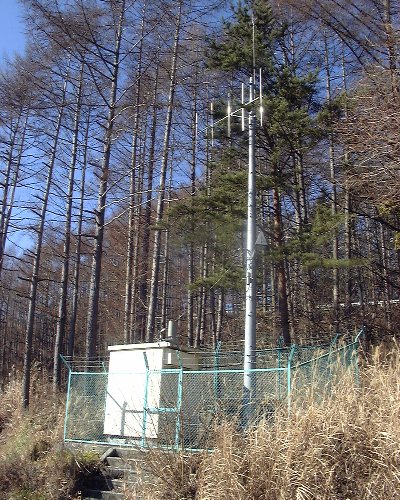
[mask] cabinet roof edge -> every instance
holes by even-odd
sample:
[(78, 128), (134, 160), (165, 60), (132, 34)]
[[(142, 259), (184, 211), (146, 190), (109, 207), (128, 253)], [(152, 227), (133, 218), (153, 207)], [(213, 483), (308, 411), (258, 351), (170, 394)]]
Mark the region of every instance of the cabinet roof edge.
[(111, 352), (116, 351), (139, 350), (160, 349), (167, 348), (183, 352), (195, 354), (200, 353), (196, 349), (184, 348), (176, 345), (175, 343), (167, 341), (159, 341), (161, 342), (149, 343), (123, 344), (117, 345), (112, 345), (108, 346), (108, 351)]
[(132, 350), (143, 350), (147, 349), (168, 348), (172, 348), (177, 349), (177, 347), (170, 342), (166, 341), (159, 341), (161, 342), (149, 343), (125, 344), (108, 346), (108, 351)]

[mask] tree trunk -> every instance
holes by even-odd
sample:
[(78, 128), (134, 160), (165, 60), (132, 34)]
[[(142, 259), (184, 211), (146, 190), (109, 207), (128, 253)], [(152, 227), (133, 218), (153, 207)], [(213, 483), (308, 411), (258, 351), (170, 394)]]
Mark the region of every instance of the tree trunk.
[(72, 281), (71, 315), (70, 319), (67, 354), (70, 358), (73, 358), (74, 350), (76, 328), (78, 309), (78, 302), (81, 260), (82, 233), (83, 217), (85, 191), (86, 169), (87, 159), (88, 139), (90, 124), (90, 111), (88, 111), (86, 126), (84, 148), (83, 152), (80, 191), (80, 196), (78, 218), (77, 237), (75, 255), (76, 257), (74, 273)]
[[(162, 285), (161, 317), (161, 328), (164, 332), (167, 327), (167, 317), (170, 312), (168, 309), (168, 300), (171, 300), (168, 293), (170, 287), (169, 280), (169, 264), (170, 256), (169, 258), (170, 249), (169, 240), (170, 232), (168, 228), (164, 233), (164, 263)], [(167, 206), (169, 206), (172, 195), (172, 188), (173, 166), (173, 152), (171, 156), (170, 174), (168, 192), (168, 199)]]
[(118, 81), (120, 58), (120, 50), (125, 10), (125, 0), (122, 0), (116, 34), (113, 65), (111, 80), (110, 95), (108, 106), (108, 115), (105, 127), (104, 145), (99, 186), (97, 208), (95, 211), (95, 237), (90, 286), (86, 336), (86, 358), (89, 360), (96, 356), (100, 284), (103, 250), (104, 229), (106, 206), (106, 200), (109, 174), (112, 140), (116, 110)]
[(136, 194), (137, 160), (138, 135), (139, 129), (139, 118), (141, 87), (142, 59), (143, 45), (144, 26), (146, 7), (146, 3), (144, 3), (142, 14), (141, 29), (141, 34), (136, 75), (137, 87), (136, 85), (135, 106), (132, 141), (132, 149), (130, 175), (130, 188), (128, 216), (128, 238), (127, 245), (125, 289), (124, 318), (124, 342), (127, 343), (131, 342), (133, 337), (131, 329), (132, 323), (132, 309), (133, 305), (132, 296), (134, 257), (134, 249), (135, 227), (138, 228), (135, 224), (135, 208), (137, 195)]
[[(344, 256), (347, 262), (345, 292), (345, 314), (348, 319), (351, 315), (352, 289), (352, 273), (350, 265), (350, 262), (352, 258), (352, 242), (353, 226), (351, 213), (352, 209), (352, 201), (350, 183), (345, 179), (344, 192), (345, 198), (344, 241)], [(343, 44), (342, 47), (342, 75), (343, 89), (347, 97), (347, 76)], [(349, 163), (349, 158), (348, 149), (345, 143), (344, 148), (344, 164), (346, 168)], [(347, 103), (345, 103), (344, 112), (345, 119), (348, 119), (348, 112)]]
[(146, 335), (147, 342), (152, 342), (155, 334), (155, 321), (157, 308), (158, 294), (158, 286), (160, 267), (161, 243), (162, 231), (157, 227), (160, 223), (162, 219), (164, 211), (165, 193), (166, 178), (168, 161), (173, 108), (176, 86), (176, 74), (181, 24), (182, 1), (180, 0), (178, 8), (178, 13), (174, 38), (174, 45), (172, 59), (170, 78), (170, 84), (166, 118), (164, 136), (160, 175), (160, 181), (158, 191), (158, 196), (155, 223), (152, 268), (152, 272), (150, 282), (150, 293), (148, 309)]
[(29, 406), (31, 365), (34, 324), (36, 306), (37, 292), (39, 281), (39, 272), (45, 221), (48, 203), (53, 177), (53, 173), (64, 110), (68, 76), (65, 78), (60, 107), (57, 119), (53, 143), (50, 155), (48, 167), (47, 176), (42, 202), (37, 230), (37, 239), (34, 252), (29, 299), (29, 305), (26, 329), (24, 349), (23, 382), (23, 399), (22, 403), (25, 408)]
[(13, 160), (13, 154), (15, 146), (17, 134), (19, 130), (20, 121), (22, 117), (22, 110), (20, 111), (9, 146), (9, 154), (7, 160), (6, 172), (3, 184), (3, 195), (1, 204), (0, 219), (0, 277), (3, 267), (4, 253), (11, 216), (14, 203), (15, 193), (19, 177), (19, 173), (23, 152), (27, 127), (29, 115), (27, 111), (21, 134), (21, 138), (17, 158), (13, 174), (12, 172)]
[[(138, 335), (138, 314), (139, 308), (138, 304), (139, 290), (139, 284), (141, 277), (139, 276), (141, 255), (140, 251), (140, 245), (142, 238), (142, 207), (141, 194), (136, 195), (136, 204), (134, 216), (135, 225), (134, 228), (135, 237), (134, 239), (132, 279), (132, 291), (131, 295), (132, 301), (130, 308), (131, 312), (129, 329), (130, 333), (129, 340), (131, 342), (136, 342)], [(144, 172), (145, 152), (144, 148), (146, 143), (146, 138), (143, 139), (143, 150), (141, 153), (141, 159), (138, 171), (138, 179), (137, 181), (139, 194), (143, 192), (144, 180)]]
[[(335, 228), (332, 240), (332, 259), (334, 262), (334, 266), (332, 270), (332, 304), (334, 333), (337, 333), (339, 325), (339, 273), (335, 263), (338, 259), (338, 232)], [(337, 214), (337, 198), (336, 175), (336, 166), (334, 144), (332, 125), (330, 122), (328, 136), (329, 146), (329, 160), (331, 184), (332, 188), (331, 197), (331, 213), (333, 218), (335, 218)], [(327, 39), (324, 35), (325, 49), (326, 81), (326, 96), (328, 105), (331, 105), (332, 98), (331, 93), (331, 76), (329, 62), (329, 56)]]
[[(188, 282), (187, 305), (187, 341), (189, 346), (193, 348), (194, 338), (194, 319), (193, 315), (194, 307), (194, 293), (193, 286), (195, 281), (194, 250), (194, 244), (191, 240), (189, 244), (188, 267)], [(196, 179), (196, 173), (197, 137), (197, 95), (195, 89), (193, 97), (192, 130), (192, 141), (190, 181), (191, 190), (190, 191), (191, 200), (192, 206), (196, 191), (196, 187), (195, 183)], [(190, 229), (193, 235), (195, 230), (193, 221), (192, 220)], [(208, 137), (207, 140), (207, 159), (208, 157)]]
[(83, 79), (84, 62), (82, 61), (78, 88), (75, 114), (74, 118), (73, 137), (69, 175), (67, 198), (65, 222), (64, 235), (63, 259), (61, 276), (59, 306), (54, 349), (53, 380), (53, 390), (55, 391), (59, 388), (61, 381), (61, 361), (60, 357), (62, 345), (65, 337), (67, 320), (67, 305), (69, 276), (70, 258), (71, 230), (75, 173), (78, 150), (78, 141), (80, 120)]
[(396, 36), (392, 20), (391, 9), (392, 11), (392, 4), (391, 0), (383, 0), (383, 13), (384, 27), (388, 57), (391, 82), (392, 92), (397, 95), (399, 91), (397, 69), (397, 45)]
[(391, 300), (389, 280), (389, 267), (387, 245), (387, 241), (386, 232), (383, 225), (380, 223), (380, 231), (379, 235), (381, 256), (382, 275), (383, 283), (383, 306), (385, 313), (385, 318), (387, 327), (390, 331), (392, 329), (391, 314)]
[(147, 175), (145, 208), (144, 211), (143, 231), (142, 254), (141, 258), (142, 264), (141, 275), (139, 284), (138, 303), (138, 325), (139, 331), (138, 340), (143, 342), (146, 337), (146, 305), (148, 302), (148, 284), (149, 264), (150, 242), (150, 230), (152, 207), (153, 185), (153, 181), (155, 162), (155, 151), (157, 124), (158, 92), (158, 59), (156, 62), (156, 70), (154, 83), (152, 121), (151, 125), (149, 153)]
[[(195, 347), (197, 348), (202, 346), (204, 341), (205, 321), (206, 314), (207, 292), (206, 287), (202, 285), (199, 291), (199, 300), (197, 310), (197, 323), (196, 328)], [(205, 245), (203, 245), (200, 263), (201, 276), (204, 280), (208, 275), (207, 262), (208, 247), (206, 243)]]
[(216, 342), (214, 346), (214, 348), (216, 348), (218, 343), (222, 340), (222, 330), (224, 311), (224, 290), (221, 289), (219, 294), (218, 295), (217, 305), (216, 336)]
[[(287, 287), (285, 267), (285, 261), (283, 237), (282, 217), (280, 196), (278, 188), (274, 186), (273, 191), (273, 200), (274, 214), (273, 216), (274, 244), (277, 251), (277, 260), (275, 264), (275, 269), (277, 281), (278, 305), (280, 324), (280, 331), (285, 345), (291, 345), (291, 339), (289, 325), (289, 317), (288, 306)], [(276, 179), (278, 174), (278, 169), (275, 164), (273, 167), (273, 174)]]

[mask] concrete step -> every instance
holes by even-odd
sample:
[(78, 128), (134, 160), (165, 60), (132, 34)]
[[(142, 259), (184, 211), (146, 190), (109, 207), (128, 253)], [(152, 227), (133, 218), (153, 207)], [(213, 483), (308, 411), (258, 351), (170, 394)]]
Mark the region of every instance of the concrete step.
[(103, 462), (112, 467), (124, 467), (133, 469), (137, 467), (141, 467), (145, 465), (145, 461), (144, 457), (139, 458), (141, 459), (130, 458), (126, 458), (118, 456), (108, 456)]
[(135, 484), (139, 481), (141, 476), (135, 472), (127, 471), (113, 470), (111, 471), (106, 471), (108, 478), (108, 482), (110, 489), (117, 489), (121, 483), (131, 484)]
[(145, 459), (149, 452), (148, 450), (136, 448), (120, 447), (116, 447), (115, 449), (116, 451), (118, 456), (125, 459), (130, 459), (141, 460)]
[[(140, 490), (140, 484), (145, 482), (150, 484), (154, 477), (145, 461), (148, 459), (146, 451), (137, 449), (97, 446), (89, 448), (99, 454), (99, 459), (103, 463), (102, 476), (104, 484), (100, 483), (88, 484), (88, 488), (83, 488), (83, 492), (82, 499), (89, 500), (99, 499), (112, 500), (121, 500), (125, 498), (125, 494), (126, 488), (134, 488), (137, 484)], [(88, 449), (88, 447), (83, 448)]]
[(136, 481), (141, 475), (144, 469), (144, 465), (140, 463), (133, 459), (125, 460), (119, 457), (108, 457), (105, 461), (105, 465), (104, 470), (105, 474), (112, 479), (120, 479), (122, 478), (130, 482)]
[(85, 490), (82, 494), (82, 500), (99, 500), (97, 499), (106, 500), (124, 500), (125, 496), (123, 493), (112, 491), (89, 490)]
[(105, 472), (112, 478), (123, 478), (131, 482), (132, 482), (138, 479), (144, 480), (145, 478), (150, 479), (153, 475), (149, 465), (143, 457), (139, 460), (131, 458), (127, 459), (113, 456), (108, 456), (104, 462), (105, 464)]
[(125, 469), (106, 466), (104, 468), (104, 473), (111, 482), (114, 479), (120, 479), (129, 476), (129, 477), (134, 476), (133, 472), (126, 469)]
[(127, 481), (125, 479), (113, 479), (112, 482), (113, 487), (115, 492), (117, 492), (122, 493), (127, 486), (129, 486), (135, 483), (130, 483)]

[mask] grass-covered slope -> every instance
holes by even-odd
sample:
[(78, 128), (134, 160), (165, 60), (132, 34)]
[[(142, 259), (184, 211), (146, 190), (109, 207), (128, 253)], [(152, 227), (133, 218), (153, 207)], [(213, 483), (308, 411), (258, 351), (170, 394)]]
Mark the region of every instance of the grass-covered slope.
[(355, 387), (351, 379), (345, 377), (330, 397), (316, 405), (311, 398), (300, 406), (294, 402), (290, 419), (281, 416), (274, 424), (262, 424), (245, 436), (235, 430), (234, 424), (228, 423), (220, 428), (215, 451), (204, 456), (198, 456), (194, 465), (193, 458), (169, 456), (166, 464), (159, 466), (161, 479), (157, 490), (153, 486), (147, 499), (172, 499), (191, 498), (201, 500), (390, 500), (400, 499), (400, 354), (397, 348), (386, 354), (378, 351), (365, 367), (361, 369), (361, 387)]
[[(303, 395), (301, 404), (294, 400), (290, 419), (281, 415), (253, 429), (246, 435), (237, 431), (234, 422), (223, 423), (218, 429), (214, 452), (201, 455), (182, 455), (174, 452), (166, 453), (146, 453), (147, 467), (155, 478), (151, 483), (136, 486), (141, 499), (154, 500), (347, 500), (400, 500), (400, 351), (395, 347), (390, 353), (377, 352), (361, 370), (361, 385), (355, 388), (352, 380), (345, 377), (330, 397), (317, 404)], [(0, 499), (15, 500), (78, 499), (82, 481), (100, 466), (97, 457), (89, 454), (77, 456), (65, 451), (62, 444), (63, 407), (62, 398), (52, 396), (51, 389), (46, 382), (36, 376), (30, 411), (25, 412), (20, 409), (21, 396), (19, 379), (10, 383), (0, 396)], [(137, 494), (126, 490), (126, 500), (138, 498)]]
[(0, 500), (65, 500), (79, 497), (79, 490), (86, 477), (99, 467), (98, 457), (92, 453), (83, 453), (75, 455), (63, 448), (62, 433), (65, 406), (63, 396), (53, 396), (50, 384), (36, 374), (33, 378), (33, 390), (29, 410), (22, 410), (21, 405), (22, 398), (21, 381), (17, 376), (0, 394)]

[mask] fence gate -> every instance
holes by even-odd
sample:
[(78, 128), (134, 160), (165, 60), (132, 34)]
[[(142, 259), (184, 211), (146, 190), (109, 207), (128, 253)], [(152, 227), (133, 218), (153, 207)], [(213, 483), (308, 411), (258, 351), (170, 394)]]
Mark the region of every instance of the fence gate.
[(143, 408), (142, 443), (143, 446), (149, 445), (148, 440), (155, 440), (159, 445), (179, 448), (181, 431), (182, 389), (183, 373), (183, 369), (165, 369), (161, 370), (147, 370)]

